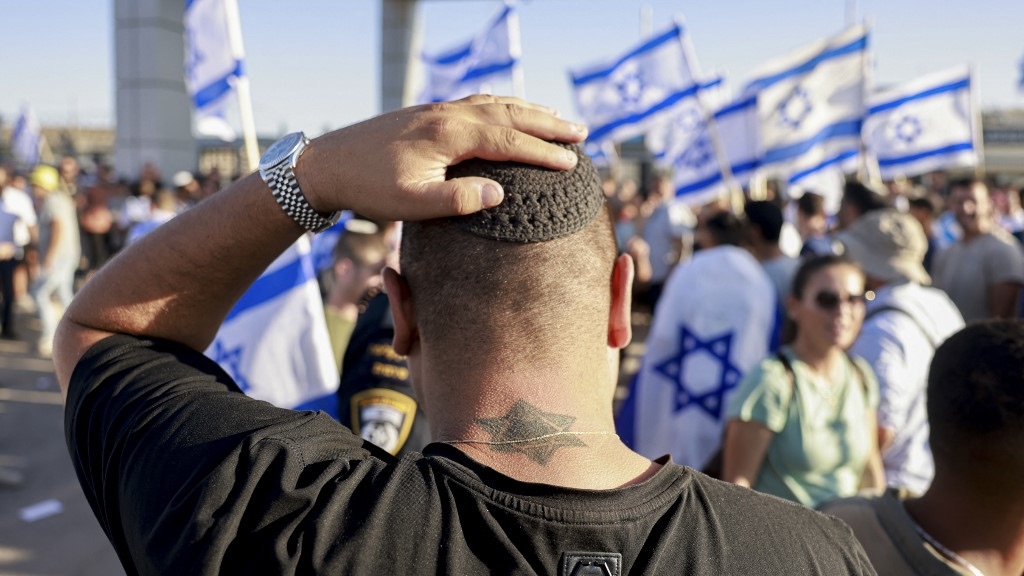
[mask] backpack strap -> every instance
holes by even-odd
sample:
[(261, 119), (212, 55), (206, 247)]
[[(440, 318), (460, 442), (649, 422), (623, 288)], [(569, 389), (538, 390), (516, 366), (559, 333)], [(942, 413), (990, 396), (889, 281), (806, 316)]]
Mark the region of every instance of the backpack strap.
[(911, 320), (918, 328), (934, 350), (938, 347), (939, 343), (934, 340), (931, 335), (924, 327), (917, 318), (904, 309), (894, 305), (888, 304), (874, 308), (867, 313), (864, 319), (865, 322), (871, 318), (880, 314), (888, 312), (896, 312), (903, 315)]

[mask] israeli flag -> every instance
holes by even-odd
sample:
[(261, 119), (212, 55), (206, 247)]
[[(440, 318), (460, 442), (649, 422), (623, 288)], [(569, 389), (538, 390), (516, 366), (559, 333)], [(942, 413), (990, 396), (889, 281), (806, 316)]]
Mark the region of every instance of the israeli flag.
[(39, 122), (30, 106), (24, 105), (13, 127), (11, 137), (11, 152), (18, 165), (24, 169), (31, 169), (39, 162), (43, 138)]
[(883, 179), (892, 179), (898, 176), (912, 176), (936, 170), (965, 166), (974, 166), (979, 163), (970, 69), (964, 66), (925, 76), (894, 89), (875, 94), (871, 99), (864, 131), (868, 149), (876, 159)]
[(199, 133), (228, 141), (235, 140), (235, 131), (225, 119), (226, 104), (238, 81), (244, 75), (243, 64), (243, 53), (240, 40), (236, 40), (230, 32), (231, 20), (228, 13), (229, 8), (237, 9), (232, 0), (186, 0), (184, 20), (185, 28), (185, 83), (193, 104), (196, 128)]
[(696, 252), (691, 260), (678, 266), (671, 272), (657, 307), (646, 344), (646, 352), (629, 397), (617, 419), (617, 431), (624, 441), (641, 454), (653, 458), (670, 453), (675, 462), (701, 469), (721, 445), (724, 417), (729, 399), (746, 373), (768, 355), (776, 324), (776, 298), (773, 284), (758, 262), (744, 249), (732, 246), (720, 246)]
[[(749, 180), (759, 166), (759, 152), (757, 101), (755, 97), (746, 97), (718, 109), (707, 119), (693, 98), (689, 100), (669, 125), (660, 127), (648, 134), (647, 142), (653, 142), (652, 152), (660, 163), (671, 168), (677, 199), (688, 204), (701, 205), (727, 193), (732, 186)], [(728, 182), (714, 148), (711, 131), (716, 130), (724, 159), (729, 165), (733, 182)]]
[[(841, 173), (856, 168), (861, 145), (861, 133), (866, 107), (866, 76), (868, 33), (866, 26), (858, 25), (836, 36), (803, 48), (766, 64), (755, 73), (755, 79), (746, 86), (744, 94), (757, 96), (763, 154), (762, 161), (771, 174), (785, 178), (792, 185), (823, 172)], [(826, 195), (839, 191), (821, 190)]]
[(265, 271), (246, 292), (231, 311), (205, 354), (227, 371), (246, 394), (284, 408), (322, 410), (337, 418), (337, 391), (339, 384), (339, 375), (331, 349), (309, 241), (304, 235)]
[(689, 39), (682, 25), (677, 23), (668, 30), (649, 39), (616, 58), (570, 71), (570, 77), (579, 114), (590, 127), (589, 140), (596, 142), (607, 139), (618, 142), (644, 134), (654, 126), (667, 121), (680, 103), (696, 95), (701, 87), (696, 80), (700, 75)]
[(422, 59), (427, 72), (426, 88), (420, 95), (420, 103), (440, 102), (453, 100), (488, 91), (487, 83), (502, 79), (511, 79), (521, 60), (521, 45), (517, 13), (514, 5), (507, 3), (486, 29), (470, 41), (438, 55), (423, 55)]

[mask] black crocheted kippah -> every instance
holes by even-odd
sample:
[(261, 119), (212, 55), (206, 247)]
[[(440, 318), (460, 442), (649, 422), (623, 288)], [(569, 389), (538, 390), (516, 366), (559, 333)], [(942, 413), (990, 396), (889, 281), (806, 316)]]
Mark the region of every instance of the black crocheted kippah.
[(598, 172), (580, 146), (560, 143), (554, 143), (576, 153), (578, 161), (574, 168), (562, 171), (512, 162), (499, 162), (471, 159), (450, 167), (447, 172), (447, 179), (471, 176), (493, 179), (501, 185), (504, 191), (504, 200), (498, 206), (454, 219), (459, 228), (478, 236), (501, 241), (525, 243), (546, 241), (574, 233), (582, 229), (596, 217), (605, 201)]

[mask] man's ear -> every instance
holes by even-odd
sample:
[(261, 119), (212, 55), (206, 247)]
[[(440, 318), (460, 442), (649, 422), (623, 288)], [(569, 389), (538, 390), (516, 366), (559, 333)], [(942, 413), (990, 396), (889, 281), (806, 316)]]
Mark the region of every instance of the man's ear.
[(394, 324), (393, 348), (396, 353), (404, 356), (409, 354), (413, 347), (418, 341), (418, 329), (415, 316), (410, 289), (405, 279), (391, 267), (385, 267), (383, 274), (385, 288), (389, 301)]
[(611, 297), (608, 328), (608, 346), (617, 349), (621, 349), (627, 346), (631, 340), (631, 316), (632, 288), (634, 273), (634, 264), (632, 258), (627, 254), (620, 254), (616, 260), (613, 268), (611, 280)]

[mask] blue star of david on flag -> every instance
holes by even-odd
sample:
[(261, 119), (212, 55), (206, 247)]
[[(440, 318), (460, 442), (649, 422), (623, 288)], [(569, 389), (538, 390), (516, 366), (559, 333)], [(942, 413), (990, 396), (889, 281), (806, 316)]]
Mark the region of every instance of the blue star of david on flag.
[(922, 134), (922, 126), (920, 120), (914, 116), (906, 115), (899, 119), (894, 126), (894, 130), (896, 138), (906, 144), (910, 145)]
[(243, 350), (242, 346), (231, 348), (226, 347), (219, 340), (214, 342), (213, 360), (224, 368), (243, 392), (247, 391), (251, 387), (241, 370), (241, 362)]
[[(694, 406), (704, 411), (715, 420), (721, 420), (726, 393), (738, 386), (743, 374), (731, 359), (731, 355), (734, 333), (728, 332), (706, 339), (702, 339), (684, 325), (680, 327), (679, 348), (675, 354), (655, 365), (653, 370), (673, 382), (676, 387), (675, 412), (678, 413), (690, 406)], [(704, 351), (717, 361), (720, 366), (718, 382), (709, 390), (702, 393), (692, 389), (684, 379), (684, 365), (686, 358), (700, 351)]]
[(711, 162), (714, 158), (714, 151), (710, 140), (705, 133), (696, 138), (684, 151), (676, 160), (676, 165), (680, 167), (687, 167), (693, 169), (699, 169)]
[(639, 104), (640, 98), (643, 93), (644, 86), (644, 82), (639, 70), (633, 69), (626, 73), (615, 85), (621, 100), (625, 105), (634, 106)]
[(812, 107), (808, 93), (804, 88), (798, 86), (778, 105), (779, 119), (780, 123), (793, 129), (799, 128), (801, 124), (809, 115), (812, 110)]

